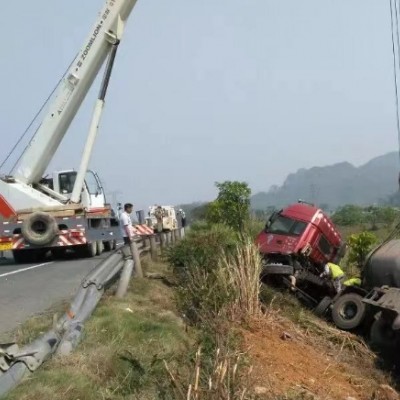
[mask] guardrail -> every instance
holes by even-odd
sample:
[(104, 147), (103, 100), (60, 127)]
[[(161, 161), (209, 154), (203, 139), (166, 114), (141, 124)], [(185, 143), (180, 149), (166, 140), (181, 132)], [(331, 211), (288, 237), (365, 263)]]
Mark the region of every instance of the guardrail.
[(106, 258), (101, 261), (83, 280), (68, 310), (58, 321), (54, 323), (53, 328), (33, 342), (21, 348), (15, 343), (0, 345), (0, 398), (12, 390), (29, 374), (34, 372), (48, 359), (54, 354), (62, 356), (70, 354), (80, 341), (84, 328), (84, 324), (94, 311), (106, 289), (120, 277), (115, 295), (122, 298), (126, 293), (132, 273), (138, 278), (143, 277), (140, 256), (146, 253), (150, 253), (152, 259), (156, 261), (159, 255), (158, 249), (163, 250), (184, 237), (184, 228), (178, 230), (149, 236), (138, 237), (130, 246), (124, 246), (114, 251)]

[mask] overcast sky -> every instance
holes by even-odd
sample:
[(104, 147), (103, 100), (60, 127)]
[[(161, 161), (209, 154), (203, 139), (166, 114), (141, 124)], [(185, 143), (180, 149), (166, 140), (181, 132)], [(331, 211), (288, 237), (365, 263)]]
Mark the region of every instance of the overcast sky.
[[(166, 204), (211, 199), (215, 196), (214, 182), (228, 179), (248, 181), (254, 192), (267, 189), (273, 184), (281, 184), (287, 174), (301, 168), (347, 161), (359, 166), (373, 157), (398, 149), (395, 119), (393, 74), (390, 33), (389, 0), (200, 0), (139, 0), (129, 20), (118, 56), (103, 118), (91, 165), (103, 179), (108, 190), (121, 191), (120, 201), (132, 201), (140, 207), (156, 203)], [(82, 45), (103, 5), (103, 0), (36, 1), (6, 2), (2, 5), (2, 36), (0, 116), (1, 136), (0, 159), (4, 158)], [(51, 165), (52, 169), (77, 168), (98, 88), (98, 84), (87, 98)]]

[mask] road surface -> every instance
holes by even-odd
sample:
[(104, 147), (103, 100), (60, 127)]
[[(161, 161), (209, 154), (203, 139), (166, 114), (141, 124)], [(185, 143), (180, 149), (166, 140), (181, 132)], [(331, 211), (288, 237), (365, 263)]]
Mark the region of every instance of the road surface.
[(0, 339), (12, 339), (7, 333), (16, 328), (31, 316), (44, 312), (56, 304), (72, 298), (82, 280), (90, 270), (94, 268), (100, 261), (99, 257), (91, 259), (73, 259), (62, 261), (49, 261), (41, 263), (15, 265), (9, 255), (6, 260), (0, 260)]

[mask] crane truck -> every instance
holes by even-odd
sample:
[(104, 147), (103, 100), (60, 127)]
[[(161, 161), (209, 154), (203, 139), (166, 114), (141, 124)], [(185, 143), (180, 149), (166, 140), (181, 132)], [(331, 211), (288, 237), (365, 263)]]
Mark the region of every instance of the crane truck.
[[(27, 262), (50, 251), (57, 257), (68, 249), (75, 250), (83, 256), (93, 256), (108, 248), (114, 247), (118, 236), (118, 222), (111, 207), (106, 201), (104, 190), (98, 175), (88, 168), (100, 121), (105, 102), (105, 98), (118, 47), (123, 35), (125, 24), (137, 0), (107, 0), (94, 25), (75, 59), (62, 80), (39, 128), (10, 174), (0, 176), (0, 251), (12, 250), (15, 262)], [(101, 68), (106, 63), (99, 95), (96, 102), (79, 169), (59, 171), (43, 177), (54, 155)]]

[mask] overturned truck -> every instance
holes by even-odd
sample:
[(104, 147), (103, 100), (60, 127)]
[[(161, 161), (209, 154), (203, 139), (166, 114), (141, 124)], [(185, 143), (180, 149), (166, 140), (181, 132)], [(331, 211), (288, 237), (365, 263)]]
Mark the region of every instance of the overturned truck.
[(292, 289), (299, 298), (313, 308), (327, 295), (334, 295), (333, 289), (325, 279), (320, 278), (322, 267), (326, 262), (333, 262), (338, 263), (345, 253), (345, 245), (338, 230), (328, 216), (320, 209), (308, 203), (299, 202), (272, 214), (262, 232), (260, 232), (256, 240), (263, 258), (262, 279), (270, 283), (286, 285)]
[(263, 258), (262, 280), (267, 283), (290, 288), (296, 297), (320, 316), (329, 316), (339, 329), (350, 330), (357, 328), (364, 321), (366, 313), (366, 306), (362, 299), (368, 292), (362, 288), (360, 279), (349, 279), (344, 282), (344, 290), (337, 294), (331, 282), (320, 277), (323, 270), (323, 265), (328, 262), (339, 263), (345, 254), (346, 246), (338, 230), (328, 216), (320, 209), (308, 203), (299, 202), (272, 214), (263, 230), (258, 236), (256, 240)]

